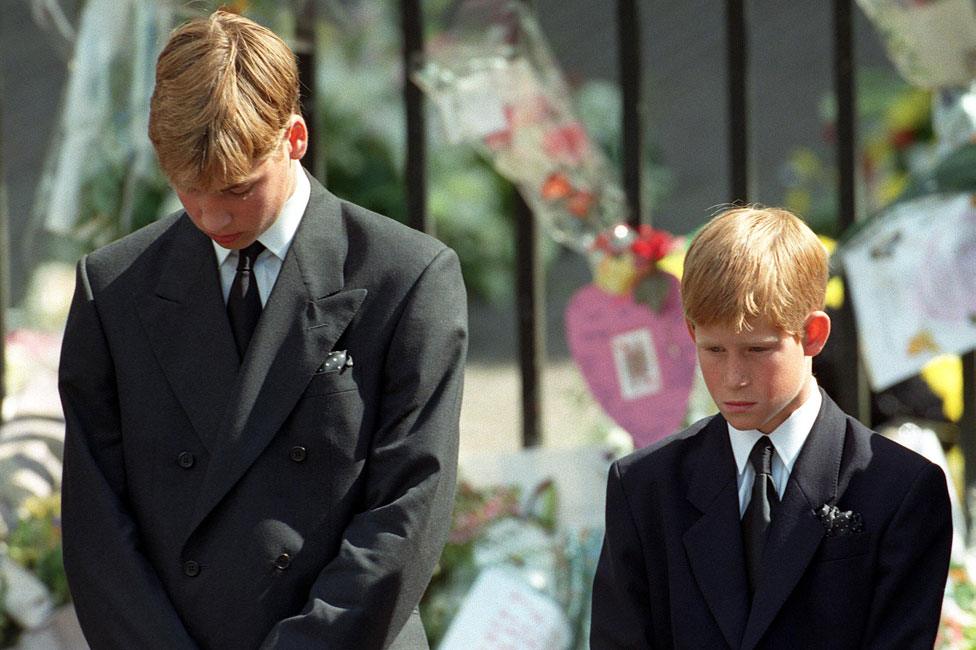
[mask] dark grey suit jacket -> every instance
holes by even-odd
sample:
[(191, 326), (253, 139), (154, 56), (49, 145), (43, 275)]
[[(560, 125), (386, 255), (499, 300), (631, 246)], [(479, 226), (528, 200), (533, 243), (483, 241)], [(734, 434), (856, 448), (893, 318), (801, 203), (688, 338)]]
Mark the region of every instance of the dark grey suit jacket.
[[(288, 253), (243, 362), (239, 364), (223, 303), (212, 245), (181, 212), (83, 258), (63, 345), (59, 382), (67, 425), (63, 485), (63, 549), (69, 582), (82, 627), (93, 648), (340, 648), (427, 647), (416, 608), (446, 540), (455, 489), (459, 415), (466, 344), (466, 301), (456, 255), (436, 240), (332, 196), (313, 179), (309, 206)], [(332, 350), (347, 350), (354, 365), (323, 373), (322, 363)]]
[[(945, 476), (940, 468), (907, 449), (876, 434), (846, 415), (824, 393), (821, 411), (791, 473), (764, 550), (763, 571), (752, 603), (748, 595), (739, 512), (736, 471), (725, 419), (718, 415), (700, 422), (680, 434), (615, 463), (610, 471), (606, 511), (607, 531), (593, 589), (591, 647), (597, 650), (620, 648), (933, 648), (948, 568), (951, 537), (950, 510)], [(863, 531), (855, 535), (829, 534), (814, 511), (826, 504), (862, 515)]]

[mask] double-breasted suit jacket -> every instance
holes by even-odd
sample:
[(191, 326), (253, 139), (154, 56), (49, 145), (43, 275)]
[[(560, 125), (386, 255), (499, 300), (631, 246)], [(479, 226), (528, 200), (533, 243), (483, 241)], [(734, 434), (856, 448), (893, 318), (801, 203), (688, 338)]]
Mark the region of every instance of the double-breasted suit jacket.
[[(719, 415), (699, 422), (677, 436), (618, 461), (611, 467), (607, 495), (607, 530), (593, 591), (591, 648), (933, 648), (948, 568), (951, 534), (950, 510), (945, 475), (934, 463), (872, 432), (845, 414), (824, 394), (820, 413), (796, 461), (769, 532), (756, 593), (750, 603), (744, 560), (735, 466), (726, 421)], [(862, 526), (828, 525), (815, 513), (825, 505), (860, 515)]]
[(456, 255), (436, 240), (332, 196), (313, 179), (310, 200), (243, 361), (239, 361), (224, 306), (212, 244), (181, 212), (87, 256), (79, 263), (77, 285), (63, 344), (59, 382), (67, 425), (63, 486), (64, 563), (82, 627), (93, 648), (336, 648), (427, 647), (416, 608), (447, 537), (455, 488), (459, 414), (466, 343), (466, 303)]

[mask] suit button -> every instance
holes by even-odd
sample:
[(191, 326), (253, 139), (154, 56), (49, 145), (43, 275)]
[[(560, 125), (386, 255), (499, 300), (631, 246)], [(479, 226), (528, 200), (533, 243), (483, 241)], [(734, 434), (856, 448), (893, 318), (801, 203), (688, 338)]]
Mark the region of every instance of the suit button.
[(179, 454), (178, 458), (178, 462), (179, 466), (185, 469), (191, 469), (195, 463), (195, 458), (193, 454), (187, 451), (184, 451)]
[(188, 560), (183, 565), (183, 570), (185, 575), (189, 577), (196, 577), (200, 572), (201, 567), (198, 562), (192, 560)]
[(298, 463), (304, 462), (307, 456), (307, 451), (305, 447), (301, 446), (295, 446), (290, 449), (289, 455), (290, 459), (295, 462)]
[(285, 570), (289, 567), (291, 563), (291, 559), (290, 555), (286, 553), (282, 553), (282, 554), (278, 556), (274, 562), (275, 567), (280, 570)]

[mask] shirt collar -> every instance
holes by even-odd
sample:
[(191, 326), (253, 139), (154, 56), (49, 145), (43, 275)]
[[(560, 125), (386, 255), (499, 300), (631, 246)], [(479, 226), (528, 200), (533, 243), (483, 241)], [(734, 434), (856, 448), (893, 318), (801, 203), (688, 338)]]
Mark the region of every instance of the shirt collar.
[[(807, 399), (787, 419), (768, 435), (776, 453), (790, 474), (801, 449), (812, 428), (821, 408), (822, 398), (815, 379), (811, 377), (812, 389)], [(739, 430), (728, 424), (729, 434), (739, 476), (745, 471), (749, 455), (754, 445), (764, 434), (755, 429), (747, 430)]]
[[(295, 178), (295, 186), (293, 192), (283, 205), (278, 215), (272, 224), (257, 240), (271, 253), (283, 261), (288, 251), (296, 233), (308, 204), (310, 195), (310, 183), (300, 163), (295, 159), (292, 163), (292, 172)], [(230, 255), (233, 250), (227, 249), (212, 241), (216, 255), (219, 268)]]

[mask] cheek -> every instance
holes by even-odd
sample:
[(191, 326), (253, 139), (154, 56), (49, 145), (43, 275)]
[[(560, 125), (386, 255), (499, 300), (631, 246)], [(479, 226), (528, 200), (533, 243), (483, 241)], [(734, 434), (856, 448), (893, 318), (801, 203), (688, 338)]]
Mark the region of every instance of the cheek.
[(789, 393), (795, 386), (797, 373), (795, 368), (790, 364), (781, 359), (771, 358), (763, 364), (760, 370), (761, 375), (765, 378), (764, 385), (767, 396), (774, 398)]
[(710, 388), (719, 383), (723, 371), (721, 365), (717, 360), (708, 358), (703, 355), (699, 355), (699, 364), (706, 386)]

